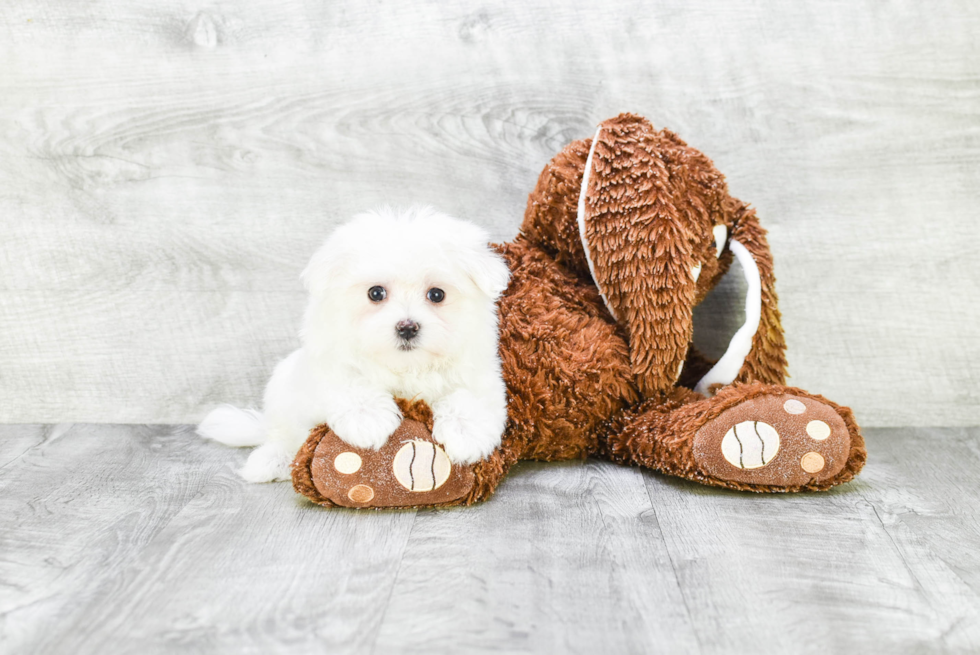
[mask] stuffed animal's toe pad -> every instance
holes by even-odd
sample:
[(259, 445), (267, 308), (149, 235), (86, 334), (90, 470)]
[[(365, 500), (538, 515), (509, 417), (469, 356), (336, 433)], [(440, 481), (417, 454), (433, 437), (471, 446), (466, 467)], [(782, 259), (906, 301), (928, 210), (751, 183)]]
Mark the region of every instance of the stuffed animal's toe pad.
[(794, 487), (828, 479), (838, 474), (846, 463), (850, 448), (850, 435), (843, 419), (833, 408), (812, 398), (784, 394), (755, 397), (728, 409), (701, 427), (696, 434), (693, 446), (695, 461), (705, 473), (721, 480), (778, 487)]

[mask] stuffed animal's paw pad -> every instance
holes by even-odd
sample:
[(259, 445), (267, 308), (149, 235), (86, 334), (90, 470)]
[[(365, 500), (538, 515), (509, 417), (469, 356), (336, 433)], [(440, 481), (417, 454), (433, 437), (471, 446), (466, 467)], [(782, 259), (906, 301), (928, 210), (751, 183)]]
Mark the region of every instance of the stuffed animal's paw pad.
[(753, 397), (726, 410), (702, 426), (695, 435), (694, 448), (695, 460), (704, 473), (719, 479), (742, 483), (780, 487), (801, 486), (811, 482), (825, 480), (839, 473), (847, 461), (850, 447), (850, 435), (842, 418), (832, 407), (813, 398), (782, 395)]
[[(309, 441), (310, 447), (302, 449), (293, 465), (294, 486), (317, 503), (357, 508), (408, 507), (460, 502), (473, 487), (475, 480), (472, 466), (454, 465), (441, 445), (434, 442), (428, 428), (418, 421), (406, 419), (380, 449), (358, 448), (343, 441), (326, 425), (313, 430)], [(308, 478), (310, 485), (296, 483)]]

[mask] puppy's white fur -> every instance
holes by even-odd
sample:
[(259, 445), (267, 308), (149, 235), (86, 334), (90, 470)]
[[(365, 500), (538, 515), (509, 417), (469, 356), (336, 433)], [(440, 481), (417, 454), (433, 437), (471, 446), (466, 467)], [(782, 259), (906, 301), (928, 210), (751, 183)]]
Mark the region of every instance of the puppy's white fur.
[[(498, 354), (496, 300), (508, 284), (509, 271), (502, 259), (488, 247), (488, 234), (481, 228), (425, 207), (398, 213), (385, 209), (359, 215), (337, 229), (314, 255), (302, 276), (310, 296), (301, 333), (302, 346), (278, 364), (265, 390), (263, 413), (223, 406), (211, 412), (197, 428), (200, 435), (233, 446), (256, 446), (240, 474), (249, 481), (259, 482), (290, 478), (289, 464), (313, 427), (325, 421), (346, 442), (359, 448), (380, 448), (403, 419), (393, 397), (426, 400), (435, 414), (433, 435), (453, 462), (468, 464), (487, 457), (500, 443), (507, 417), (505, 391)], [(408, 342), (398, 336), (395, 325), (407, 319), (421, 326), (416, 337)], [(375, 285), (386, 289), (385, 300), (374, 303), (367, 293)], [(433, 287), (444, 291), (445, 299), (436, 304), (426, 297)]]

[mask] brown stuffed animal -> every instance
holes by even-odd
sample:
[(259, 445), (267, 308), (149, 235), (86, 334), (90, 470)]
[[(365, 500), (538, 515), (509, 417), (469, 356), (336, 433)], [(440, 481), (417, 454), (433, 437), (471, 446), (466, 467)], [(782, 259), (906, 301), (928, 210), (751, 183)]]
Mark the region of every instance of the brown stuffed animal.
[[(295, 490), (321, 505), (376, 508), (468, 504), (488, 498), (514, 462), (522, 459), (563, 460), (596, 457), (642, 466), (709, 485), (759, 492), (823, 490), (853, 479), (866, 460), (864, 441), (849, 409), (802, 390), (785, 386), (785, 349), (769, 248), (754, 211), (728, 193), (724, 179), (707, 157), (667, 130), (656, 131), (644, 118), (624, 114), (601, 124), (593, 138), (572, 142), (547, 165), (530, 197), (521, 231), (514, 241), (497, 247), (512, 269), (512, 280), (500, 303), (500, 352), (509, 400), (509, 422), (500, 448), (486, 460), (469, 467), (454, 466), (431, 437), (432, 414), (424, 404), (400, 401), (405, 421), (380, 451), (352, 449), (323, 425), (314, 430), (292, 465)], [(747, 278), (746, 320), (719, 361), (710, 362), (692, 347), (692, 310), (721, 279), (736, 257)]]

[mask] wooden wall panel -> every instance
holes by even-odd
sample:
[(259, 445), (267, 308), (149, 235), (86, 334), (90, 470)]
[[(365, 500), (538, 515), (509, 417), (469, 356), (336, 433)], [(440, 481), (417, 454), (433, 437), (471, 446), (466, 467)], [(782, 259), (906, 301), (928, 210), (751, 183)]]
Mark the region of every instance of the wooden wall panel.
[[(128, 3), (7, 0), (0, 5), (0, 232), (0, 421), (191, 422), (217, 402), (256, 403), (274, 362), (292, 349), (304, 299), (297, 272), (331, 227), (354, 212), (382, 203), (427, 203), (482, 223), (500, 240), (514, 236), (529, 192), (543, 164), (568, 141), (592, 134), (595, 122), (629, 109), (674, 130), (715, 159), (735, 194), (753, 203), (769, 228), (790, 350), (792, 382), (852, 406), (865, 425), (970, 425), (980, 423), (980, 261), (975, 257), (980, 170), (980, 5), (964, 0), (941, 3), (683, 1), (590, 3), (582, 0), (475, 4), (453, 0), (407, 3), (270, 1), (134, 0)], [(738, 285), (734, 280), (699, 311), (699, 340), (718, 350), (737, 324)]]

